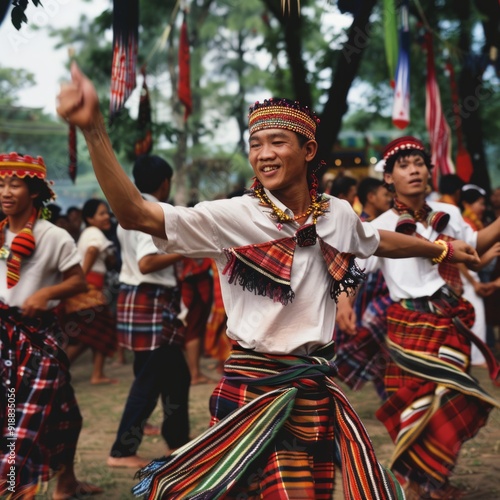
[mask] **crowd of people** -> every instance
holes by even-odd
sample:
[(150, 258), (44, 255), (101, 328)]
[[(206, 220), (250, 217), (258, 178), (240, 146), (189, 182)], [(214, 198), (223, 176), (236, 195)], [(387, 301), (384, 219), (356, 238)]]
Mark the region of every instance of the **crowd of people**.
[[(0, 406), (3, 438), (0, 454), (0, 494), (33, 499), (39, 485), (57, 471), (56, 500), (103, 492), (99, 487), (77, 480), (72, 464), (82, 421), (71, 385), (70, 366), (86, 349), (92, 350), (91, 385), (117, 383), (105, 374), (106, 360), (123, 349), (132, 351), (133, 380), (106, 464), (140, 470), (135, 495), (153, 499), (184, 498), (310, 498), (331, 500), (335, 485), (335, 469), (339, 469), (346, 499), (457, 499), (462, 493), (450, 480), (462, 444), (486, 424), (490, 411), (500, 405), (470, 374), (472, 364), (497, 377), (498, 310), (493, 305), (500, 292), (500, 187), (489, 195), (482, 187), (462, 182), (457, 175), (443, 176), (438, 190), (430, 190), (431, 159), (422, 141), (408, 135), (388, 143), (383, 153), (382, 178), (340, 175), (323, 187), (316, 175), (316, 116), (310, 109), (283, 98), (254, 103), (249, 112), (249, 158), (255, 177), (249, 191), (185, 208), (168, 203), (173, 172), (167, 161), (155, 155), (141, 156), (134, 163), (132, 183), (113, 154), (93, 84), (73, 64), (72, 81), (61, 88), (57, 113), (83, 131), (105, 200), (92, 199), (64, 214), (58, 210), (43, 159), (14, 153), (0, 155), (0, 203), (5, 218), (0, 229), (1, 396), (13, 404)], [(372, 381), (382, 404), (376, 413), (395, 445), (389, 466), (382, 466), (363, 424), (338, 381), (355, 390)], [(223, 375), (210, 398), (211, 425), (199, 437), (189, 434), (189, 386), (208, 382), (198, 364), (204, 352), (216, 357)], [(170, 452), (151, 463), (138, 454), (144, 434), (161, 434)], [(163, 409), (162, 428), (156, 429), (147, 422), (159, 401)], [(109, 279), (110, 269), (118, 274), (118, 288)], [(48, 206), (53, 224), (42, 218)]]

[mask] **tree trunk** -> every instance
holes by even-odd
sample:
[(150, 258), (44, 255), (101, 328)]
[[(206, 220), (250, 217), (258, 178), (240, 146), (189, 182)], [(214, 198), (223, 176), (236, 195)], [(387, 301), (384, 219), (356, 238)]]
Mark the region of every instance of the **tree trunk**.
[[(365, 49), (368, 45), (370, 36), (370, 17), (377, 0), (364, 0), (356, 13), (348, 33), (348, 38), (336, 67), (332, 84), (328, 93), (328, 99), (323, 111), (317, 133), (317, 139), (319, 146), (315, 161), (325, 160), (328, 165), (331, 156), (333, 147), (340, 131), (343, 117), (348, 110), (347, 97), (353, 82), (358, 73), (360, 63)], [(320, 177), (322, 172), (319, 172)]]
[(472, 160), (474, 170), (470, 182), (478, 185), (490, 192), (491, 184), (487, 167), (483, 140), (481, 114), (480, 109), (491, 95), (483, 88), (482, 77), (484, 69), (480, 56), (473, 53), (471, 47), (471, 23), (470, 18), (471, 12), (469, 0), (462, 0), (458, 13), (461, 21), (459, 44), (461, 51), (465, 55), (458, 81), (459, 92), (461, 101), (460, 112), (462, 128), (467, 148)]

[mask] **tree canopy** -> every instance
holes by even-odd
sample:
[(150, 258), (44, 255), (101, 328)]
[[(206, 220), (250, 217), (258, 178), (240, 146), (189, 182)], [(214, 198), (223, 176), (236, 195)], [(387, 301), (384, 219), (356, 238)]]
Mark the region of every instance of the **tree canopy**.
[[(252, 173), (244, 160), (246, 145), (246, 116), (249, 102), (271, 96), (281, 96), (296, 99), (317, 111), (321, 119), (318, 131), (319, 159), (325, 159), (329, 168), (340, 132), (348, 127), (369, 137), (369, 131), (376, 130), (417, 135), (428, 143), (425, 121), (425, 54), (422, 42), (426, 30), (434, 35), (437, 75), (444, 114), (451, 128), (455, 154), (458, 117), (474, 164), (474, 181), (489, 189), (491, 176), (496, 186), (500, 181), (496, 140), (500, 125), (496, 117), (500, 105), (498, 97), (498, 22), (500, 10), (498, 3), (481, 0), (414, 0), (410, 1), (411, 123), (405, 131), (397, 131), (391, 121), (393, 90), (390, 85), (384, 47), (384, 4), (374, 0), (333, 2), (301, 0), (299, 16), (296, 1), (285, 2), (285, 11), (281, 0), (191, 0), (187, 17), (191, 50), (191, 85), (193, 97), (193, 112), (186, 124), (183, 120), (183, 108), (176, 94), (178, 71), (178, 32), (182, 16), (173, 14), (178, 6), (176, 1), (140, 0), (138, 66), (146, 65), (153, 109), (153, 133), (156, 152), (168, 156), (174, 164), (177, 174), (177, 188), (183, 192), (183, 203), (192, 196), (211, 197)], [(98, 86), (104, 113), (109, 106), (109, 84), (111, 71), (112, 5), (96, 19), (81, 18), (79, 25), (57, 32), (61, 46), (73, 46), (79, 64)], [(126, 167), (132, 163), (136, 111), (129, 101), (128, 107), (113, 124), (110, 131), (115, 149)], [(452, 63), (457, 76), (459, 106), (454, 113), (447, 63)], [(208, 186), (207, 179), (212, 179), (213, 187)], [(170, 22), (169, 35), (164, 37)]]

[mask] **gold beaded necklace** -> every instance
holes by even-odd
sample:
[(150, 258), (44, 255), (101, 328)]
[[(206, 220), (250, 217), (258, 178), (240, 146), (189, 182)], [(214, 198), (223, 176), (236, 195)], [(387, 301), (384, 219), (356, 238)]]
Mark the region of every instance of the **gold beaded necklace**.
[(316, 224), (317, 219), (324, 214), (326, 210), (325, 205), (325, 200), (322, 200), (320, 196), (319, 200), (311, 200), (311, 203), (307, 210), (302, 214), (291, 217), (273, 203), (265, 192), (263, 187), (261, 184), (254, 187), (254, 193), (260, 201), (262, 205), (269, 206), (272, 210), (275, 216), (280, 223), (291, 222), (295, 222), (300, 219), (311, 214), (313, 218), (313, 224)]

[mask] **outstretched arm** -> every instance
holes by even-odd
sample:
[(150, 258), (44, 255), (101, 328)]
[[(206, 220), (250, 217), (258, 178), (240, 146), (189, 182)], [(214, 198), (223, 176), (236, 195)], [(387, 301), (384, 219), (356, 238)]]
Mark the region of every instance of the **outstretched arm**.
[(156, 203), (144, 200), (137, 189), (128, 177), (120, 165), (113, 150), (99, 107), (99, 102), (95, 88), (91, 81), (81, 72), (76, 63), (72, 63), (71, 70), (71, 82), (62, 85), (58, 98), (57, 112), (67, 122), (80, 128), (84, 135), (90, 154), (96, 177), (111, 207), (121, 226), (127, 229), (135, 229), (164, 238), (165, 234), (164, 216), (161, 207)]
[[(379, 230), (380, 236), (380, 243), (375, 255), (382, 257), (397, 258), (422, 257), (431, 259), (438, 258), (443, 251), (443, 247), (424, 239), (385, 230)], [(451, 258), (451, 262), (459, 263), (461, 262), (469, 266), (478, 266), (480, 261), (475, 249), (466, 243), (460, 240), (454, 240), (451, 244), (453, 248), (453, 254)]]

